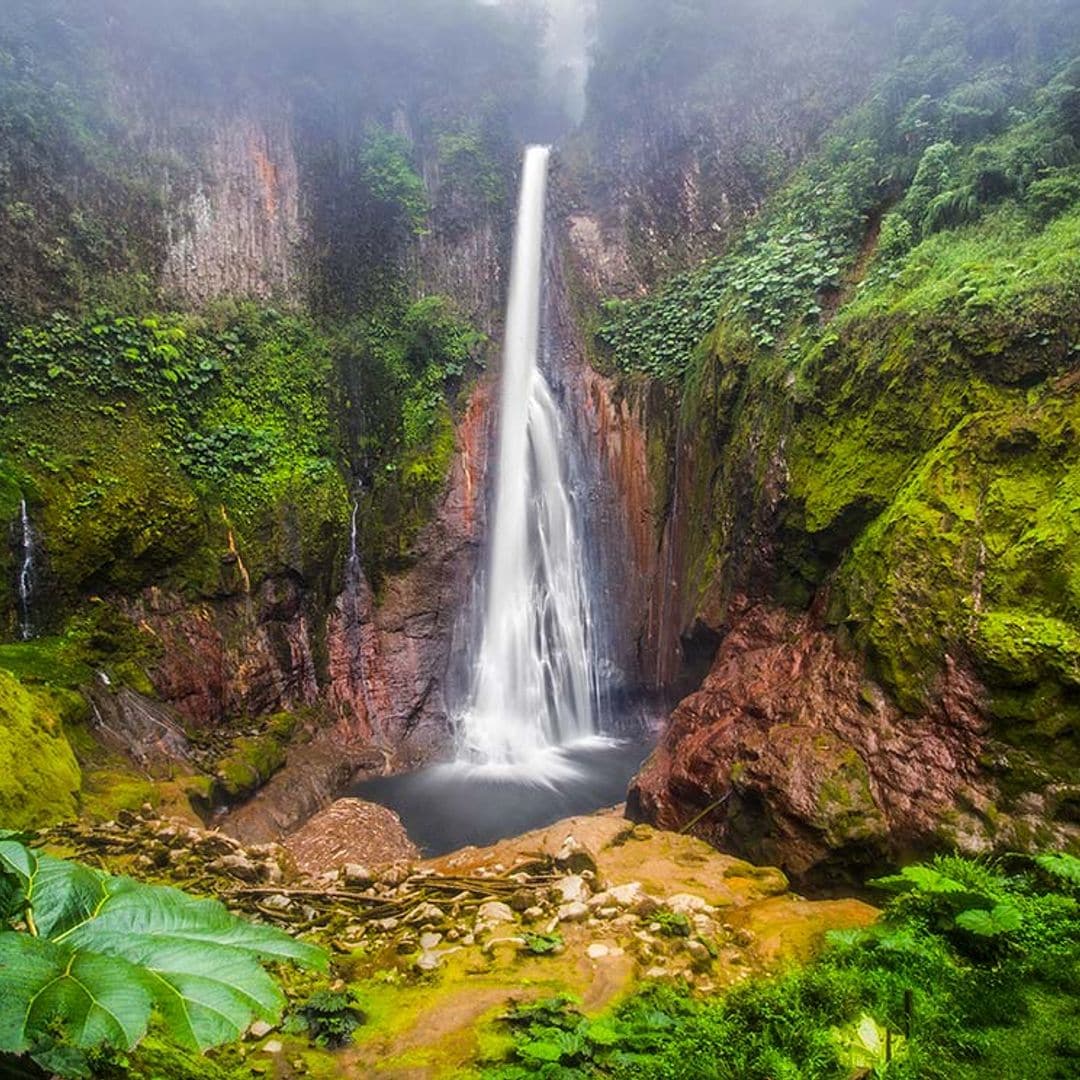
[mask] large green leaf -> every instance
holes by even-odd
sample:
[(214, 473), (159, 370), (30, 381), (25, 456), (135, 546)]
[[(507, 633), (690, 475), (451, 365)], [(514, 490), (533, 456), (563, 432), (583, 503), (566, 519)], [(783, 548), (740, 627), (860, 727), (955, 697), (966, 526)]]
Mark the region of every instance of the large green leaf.
[(260, 964), (266, 960), (286, 960), (317, 967), (325, 966), (326, 954), (275, 929), (249, 923), (231, 914), (217, 901), (196, 899), (176, 889), (145, 885), (30, 851), (15, 841), (0, 841), (0, 872), (18, 881), (36, 933), (0, 932), (0, 1049), (20, 1054), (61, 1028), (66, 1042), (86, 1049), (105, 1041), (126, 1049), (143, 1036), (152, 1008), (158, 1008), (175, 1042), (199, 1050), (239, 1037), (254, 1018), (277, 1019), (284, 1003), (282, 993)]
[(992, 910), (976, 909), (966, 910), (955, 917), (955, 925), (982, 937), (993, 938), (1018, 930), (1023, 923), (1021, 912), (1012, 904), (998, 904)]

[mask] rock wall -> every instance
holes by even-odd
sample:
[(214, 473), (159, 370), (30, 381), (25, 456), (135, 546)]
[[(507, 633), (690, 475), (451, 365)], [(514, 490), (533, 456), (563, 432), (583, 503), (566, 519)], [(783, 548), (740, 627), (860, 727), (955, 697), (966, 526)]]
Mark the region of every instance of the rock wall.
[(474, 389), (457, 429), (457, 446), (448, 486), (434, 517), (418, 538), (411, 567), (385, 580), (376, 598), (359, 565), (342, 552), (341, 590), (325, 612), (319, 608), (318, 589), (294, 576), (271, 577), (247, 592), (194, 606), (158, 589), (147, 590), (131, 610), (132, 616), (153, 634), (162, 648), (150, 675), (160, 698), (196, 728), (208, 729), (244, 716), (257, 717), (283, 709), (315, 707), (325, 718), (313, 741), (291, 748), (286, 768), (227, 819), (226, 828), (251, 842), (272, 839), (297, 826), (330, 801), (356, 776), (415, 768), (446, 753), (450, 734), (447, 718), (447, 685), (456, 622), (466, 606), (484, 529), (486, 472), (491, 434), (490, 383), (482, 382)]
[(227, 112), (211, 119), (200, 117), (200, 127), (208, 132), (196, 155), (199, 160), (191, 191), (166, 191), (167, 246), (162, 273), (163, 288), (183, 303), (198, 305), (223, 296), (298, 302), (305, 294), (305, 247), (310, 240), (303, 222), (301, 184), (292, 121), (286, 108)]
[[(990, 737), (979, 681), (955, 663), (946, 670), (935, 705), (918, 716), (904, 715), (867, 674), (859, 656), (821, 625), (820, 613), (799, 615), (738, 597), (730, 607), (730, 626), (705, 684), (674, 710), (657, 751), (630, 787), (629, 816), (680, 831), (687, 826), (722, 849), (756, 852), (801, 880), (812, 876), (818, 884), (836, 873), (866, 872), (918, 850), (950, 843), (973, 850), (985, 848), (996, 792), (982, 765)], [(1017, 835), (1031, 824), (1021, 816), (1014, 825)]]

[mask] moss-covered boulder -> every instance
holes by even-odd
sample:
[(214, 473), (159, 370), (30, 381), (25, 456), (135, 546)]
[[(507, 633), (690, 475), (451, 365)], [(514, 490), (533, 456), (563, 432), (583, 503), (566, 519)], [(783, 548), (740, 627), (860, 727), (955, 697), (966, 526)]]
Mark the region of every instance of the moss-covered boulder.
[(35, 693), (24, 687), (11, 675), (0, 670), (0, 827), (15, 829), (39, 826), (75, 816), (81, 779), (79, 766), (64, 733), (61, 719), (56, 706), (45, 693)]

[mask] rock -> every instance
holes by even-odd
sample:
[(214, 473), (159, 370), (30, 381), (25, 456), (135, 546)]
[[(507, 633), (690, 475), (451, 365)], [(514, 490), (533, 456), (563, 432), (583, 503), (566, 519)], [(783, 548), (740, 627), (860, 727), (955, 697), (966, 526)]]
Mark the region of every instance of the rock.
[(433, 950), (439, 945), (443, 938), (443, 934), (432, 932), (427, 932), (420, 935), (420, 948), (426, 952)]
[(684, 915), (688, 917), (697, 914), (709, 914), (714, 909), (701, 897), (690, 894), (677, 894), (668, 898), (665, 903), (666, 907), (674, 913)]
[(249, 1028), (247, 1034), (249, 1038), (256, 1040), (264, 1038), (273, 1030), (273, 1026), (265, 1021), (261, 1020), (256, 1020)]
[(292, 905), (290, 898), (282, 894), (275, 894), (262, 901), (263, 905), (273, 910), (286, 911), (290, 909)]
[(579, 875), (584, 871), (590, 871), (595, 874), (597, 869), (596, 859), (573, 835), (569, 835), (564, 840), (559, 850), (555, 856), (555, 862), (562, 868)]
[(523, 915), (526, 921), (531, 922), (536, 922), (542, 919), (545, 913), (543, 908), (537, 906), (528, 908), (524, 911)]
[[(406, 919), (409, 924), (416, 925), (427, 923), (442, 924), (446, 918), (442, 910), (438, 906), (428, 902), (423, 902), (410, 912)], [(514, 918), (511, 912), (510, 919)]]
[(262, 1047), (262, 1052), (273, 1055), (277, 1055), (282, 1053), (284, 1048), (281, 1041), (274, 1039), (266, 1042)]
[(562, 905), (557, 910), (557, 922), (575, 923), (582, 922), (589, 917), (589, 909), (587, 905), (579, 901), (575, 901), (570, 903)]
[(428, 972), (436, 970), (441, 964), (441, 960), (437, 953), (425, 950), (415, 962), (415, 966), (419, 971)]
[(595, 960), (601, 959), (609, 956), (611, 950), (607, 945), (600, 943), (593, 943), (588, 946), (587, 950), (587, 954), (590, 959)]
[(339, 799), (326, 809), (316, 814), (301, 828), (287, 837), (283, 843), (301, 872), (310, 876), (335, 870), (341, 865), (380, 870), (388, 868), (381, 879), (389, 882), (390, 870), (395, 872), (394, 885), (401, 884), (409, 874), (404, 863), (418, 858), (419, 853), (408, 837), (397, 814), (387, 808), (358, 799)]
[(685, 948), (696, 965), (707, 965), (712, 963), (712, 956), (708, 948), (702, 942), (694, 940), (688, 940), (685, 944)]
[(797, 878), (822, 877), (850, 862), (891, 861), (902, 851), (939, 845), (942, 824), (953, 817), (960, 802), (992, 804), (996, 792), (980, 761), (985, 741), (981, 691), (974, 678), (955, 663), (948, 663), (921, 715), (906, 715), (868, 680), (862, 659), (810, 616), (734, 598), (722, 645), (702, 688), (679, 705), (668, 722), (661, 743), (631, 785), (626, 815), (676, 832), (697, 818), (693, 832), (721, 850), (735, 850), (756, 861), (775, 862)]
[(591, 895), (591, 891), (583, 878), (579, 875), (572, 875), (560, 879), (554, 887), (553, 892), (556, 893), (561, 903), (580, 902), (587, 902)]
[(252, 883), (260, 881), (262, 877), (262, 868), (242, 854), (229, 854), (221, 857), (210, 864), (210, 869), (222, 871), (245, 882)]
[(373, 883), (374, 875), (367, 866), (357, 863), (349, 863), (344, 866), (344, 880), (346, 885), (351, 888), (365, 888)]
[(386, 932), (391, 932), (397, 929), (399, 925), (399, 919), (393, 917), (389, 917), (373, 921), (372, 925)]
[(480, 906), (477, 915), (477, 921), (491, 924), (510, 923), (515, 921), (514, 913), (508, 905), (499, 901), (488, 901)]
[(537, 895), (534, 890), (526, 889), (521, 889), (514, 893), (511, 897), (508, 902), (512, 910), (519, 913), (523, 913), (536, 905), (537, 899)]
[(226, 856), (236, 854), (242, 850), (242, 846), (238, 841), (227, 835), (216, 832), (197, 834), (192, 846), (196, 854), (206, 857)]
[(622, 908), (636, 907), (647, 896), (640, 882), (631, 882), (619, 886), (609, 887), (606, 894), (608, 902)]

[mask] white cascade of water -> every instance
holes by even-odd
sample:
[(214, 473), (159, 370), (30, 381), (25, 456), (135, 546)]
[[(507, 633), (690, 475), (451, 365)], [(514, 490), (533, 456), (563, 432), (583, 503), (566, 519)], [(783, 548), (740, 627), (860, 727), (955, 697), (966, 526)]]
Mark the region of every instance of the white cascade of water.
[(525, 155), (507, 313), (495, 473), (495, 498), (484, 618), (468, 706), (459, 718), (459, 761), (504, 767), (525, 764), (547, 750), (593, 734), (596, 726), (596, 681), (588, 591), (575, 510), (566, 480), (559, 413), (539, 363), (545, 201), (549, 149), (530, 146)]
[(35, 568), (34, 563), (34, 536), (25, 499), (20, 501), (20, 529), (21, 560), (17, 583), (21, 638), (25, 641), (31, 639), (34, 635), (31, 613), (31, 606), (34, 587)]

